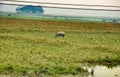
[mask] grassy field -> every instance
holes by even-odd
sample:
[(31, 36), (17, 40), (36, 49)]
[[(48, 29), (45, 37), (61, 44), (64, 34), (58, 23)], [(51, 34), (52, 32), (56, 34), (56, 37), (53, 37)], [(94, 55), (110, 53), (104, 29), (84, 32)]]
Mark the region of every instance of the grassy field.
[[(75, 22), (60, 21), (40, 20), (30, 20), (6, 18), (0, 18), (0, 73), (3, 73), (14, 72), (26, 74), (40, 74), (40, 73), (56, 75), (54, 74), (77, 74), (82, 71), (85, 71), (81, 68), (86, 64), (120, 64), (120, 24), (116, 23), (105, 23)], [(58, 32), (59, 31), (65, 31), (66, 33), (65, 37), (63, 38), (56, 38), (54, 37), (56, 32)]]

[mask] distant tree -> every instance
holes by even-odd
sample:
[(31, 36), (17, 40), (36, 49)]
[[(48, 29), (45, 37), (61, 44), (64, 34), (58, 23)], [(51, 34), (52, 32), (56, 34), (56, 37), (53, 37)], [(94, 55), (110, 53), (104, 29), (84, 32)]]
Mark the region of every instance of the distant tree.
[(115, 19), (113, 19), (113, 22), (116, 23), (118, 21)]
[(29, 5), (27, 6), (19, 7), (16, 9), (17, 13), (29, 13), (36, 14), (40, 14), (44, 13), (44, 11), (42, 7), (40, 6), (35, 6)]
[(104, 19), (101, 21), (106, 22), (106, 20)]
[(8, 14), (8, 16), (13, 16), (10, 14)]

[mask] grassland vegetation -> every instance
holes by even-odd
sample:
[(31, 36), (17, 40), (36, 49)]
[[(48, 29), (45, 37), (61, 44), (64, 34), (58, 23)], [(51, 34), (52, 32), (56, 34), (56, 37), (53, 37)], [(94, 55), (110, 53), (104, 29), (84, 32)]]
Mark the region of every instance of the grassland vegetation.
[[(77, 74), (82, 71), (85, 71), (81, 68), (86, 64), (119, 64), (120, 62), (120, 24), (118, 23), (106, 23), (76, 22), (57, 21), (43, 20), (30, 20), (6, 18), (0, 18), (0, 69), (3, 73), (10, 72), (16, 72), (26, 74), (33, 73), (38, 74), (42, 73), (47, 74), (53, 74), (51, 75), (58, 74)], [(58, 32), (59, 31), (65, 31), (67, 35), (63, 38), (56, 38), (54, 37), (56, 32)]]

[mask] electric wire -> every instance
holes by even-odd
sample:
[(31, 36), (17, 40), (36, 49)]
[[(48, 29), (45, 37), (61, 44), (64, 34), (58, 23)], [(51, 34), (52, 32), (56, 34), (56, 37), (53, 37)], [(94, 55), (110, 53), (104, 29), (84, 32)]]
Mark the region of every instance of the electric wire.
[(107, 6), (109, 5), (94, 5), (82, 4), (71, 4), (59, 3), (55, 2), (57, 3), (46, 2), (42, 2), (30, 1), (24, 1), (12, 0), (0, 0), (3, 1), (7, 1), (14, 2), (18, 2), (31, 3), (43, 4), (47, 4), (60, 5), (66, 5), (79, 6), (92, 6), (105, 7), (113, 7), (120, 8), (120, 6), (115, 6), (111, 5)]
[[(58, 9), (74, 9), (74, 10), (93, 10), (93, 11), (120, 11), (120, 9), (114, 9), (114, 10), (113, 9), (73, 8), (73, 7), (56, 7), (56, 6), (46, 6), (46, 5), (42, 5), (42, 7), (45, 7), (45, 8), (58, 8)], [(4, 4), (4, 5), (16, 5), (16, 6), (25, 6), (26, 4), (13, 4), (13, 3), (2, 3), (0, 2), (0, 4)], [(28, 1), (16, 1), (16, 0), (12, 0), (8, 2), (22, 2), (22, 3), (33, 3), (29, 1), (29, 2)], [(40, 6), (40, 5), (31, 5), (31, 6)], [(2, 0), (2, 1), (8, 1), (8, 0)], [(29, 5), (27, 4), (27, 5)], [(54, 4), (53, 4), (54, 5)], [(118, 7), (118, 6), (117, 7)]]

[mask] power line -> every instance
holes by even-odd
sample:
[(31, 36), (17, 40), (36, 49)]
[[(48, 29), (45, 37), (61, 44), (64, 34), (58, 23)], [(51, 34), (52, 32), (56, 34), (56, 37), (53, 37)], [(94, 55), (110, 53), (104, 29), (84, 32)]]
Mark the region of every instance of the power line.
[(58, 5), (66, 5), (79, 6), (91, 6), (104, 7), (113, 7), (120, 8), (120, 6), (115, 6), (111, 5), (107, 6), (109, 5), (94, 5), (82, 4), (69, 4), (61, 3), (57, 3), (45, 2), (41, 2), (29, 1), (24, 1), (12, 0), (0, 0), (3, 1), (7, 1), (14, 2), (18, 2), (31, 3), (43, 4), (47, 4)]
[[(49, 6), (43, 6), (41, 7), (50, 8), (54, 8), (63, 9), (67, 9), (80, 10), (87, 10), (100, 11), (120, 11), (119, 9), (113, 9), (115, 10), (107, 9), (97, 9), (85, 8), (78, 8), (66, 7), (61, 7)], [(15, 4), (5, 3), (1, 3), (0, 1), (0, 4), (9, 5), (24, 6), (27, 4)], [(33, 6), (38, 6), (39, 5), (35, 5)], [(30, 5), (32, 6), (34, 5)]]

